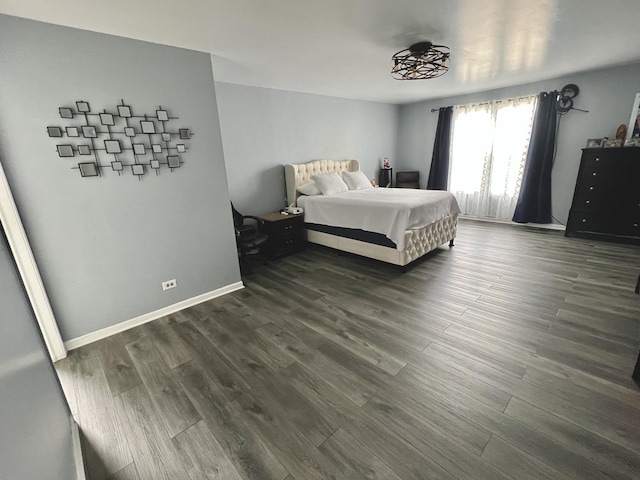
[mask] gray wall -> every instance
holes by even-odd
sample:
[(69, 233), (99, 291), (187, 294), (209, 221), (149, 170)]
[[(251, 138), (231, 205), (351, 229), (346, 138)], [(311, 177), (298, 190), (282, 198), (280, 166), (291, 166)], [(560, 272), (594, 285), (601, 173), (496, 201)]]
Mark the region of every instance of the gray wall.
[(262, 214), (278, 210), (286, 206), (283, 164), (305, 162), (318, 159), (358, 159), (362, 170), (370, 178), (376, 178), (383, 157), (387, 156), (395, 165), (399, 106), (387, 104), (346, 99), (222, 83), (216, 85), (223, 142), (231, 199), (239, 210), (246, 214)]
[[(207, 54), (0, 15), (0, 156), (64, 339), (68, 340), (230, 284), (240, 280), (231, 221), (228, 192), (210, 58)], [(56, 140), (47, 136), (47, 125), (70, 125), (58, 117), (59, 106), (71, 106), (80, 99), (89, 101), (93, 111), (112, 107), (123, 98), (137, 113), (154, 112), (160, 104), (180, 119), (174, 123), (190, 127), (194, 133), (183, 167), (170, 174), (165, 168), (159, 176), (147, 175), (140, 181), (127, 171), (121, 177), (109, 170), (100, 178), (81, 178), (78, 171), (69, 169), (79, 160), (58, 158), (55, 150)], [(161, 281), (177, 278), (178, 287), (162, 293)]]
[(0, 445), (0, 479), (71, 479), (76, 478), (72, 448), (70, 414), (21, 282), (14, 264), (3, 231), (0, 224)]
[(640, 92), (640, 64), (625, 66), (584, 73), (518, 86), (402, 106), (399, 123), (399, 165), (408, 170), (416, 169), (421, 171), (423, 187), (428, 177), (438, 114), (429, 112), (431, 108), (450, 105), (458, 105), (539, 93), (543, 91), (560, 90), (565, 84), (574, 83), (580, 87), (580, 94), (574, 101), (574, 107), (586, 109), (589, 113), (573, 111), (562, 117), (558, 138), (557, 153), (552, 180), (552, 208), (554, 217), (562, 223), (566, 223), (573, 195), (581, 153), (588, 138), (614, 137), (618, 124), (628, 124), (636, 92)]

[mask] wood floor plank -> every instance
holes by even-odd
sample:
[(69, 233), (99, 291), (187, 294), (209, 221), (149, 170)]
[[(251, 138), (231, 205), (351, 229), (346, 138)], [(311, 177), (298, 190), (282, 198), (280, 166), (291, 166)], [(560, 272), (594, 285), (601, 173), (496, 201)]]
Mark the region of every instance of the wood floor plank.
[(246, 418), (269, 442), (276, 451), (279, 459), (289, 472), (298, 478), (324, 480), (346, 480), (334, 463), (305, 438), (296, 428), (291, 425), (285, 417), (277, 415), (268, 409), (263, 401), (249, 394), (245, 394), (229, 404), (231, 411)]
[(363, 405), (378, 389), (367, 379), (363, 379), (348, 369), (316, 350), (310, 348), (300, 340), (278, 326), (274, 325), (266, 325), (258, 330), (282, 349), (286, 351), (301, 364), (332, 385), (344, 395), (357, 405)]
[(251, 346), (255, 352), (261, 352), (261, 357), (266, 354), (269, 364), (273, 365), (273, 369), (285, 368), (294, 362), (293, 358), (255, 332), (254, 328), (242, 318), (237, 317), (225, 309), (221, 309), (210, 319), (215, 322), (225, 331), (246, 346)]
[[(545, 436), (529, 426), (514, 419), (508, 415), (499, 412), (443, 383), (433, 383), (430, 388), (419, 390), (425, 398), (432, 398), (447, 406), (476, 424), (506, 440), (513, 445), (555, 469), (578, 478), (610, 478), (610, 472), (600, 464), (578, 454), (573, 450), (550, 438)], [(384, 408), (377, 408), (378, 412)]]
[(132, 463), (127, 466), (113, 475), (108, 478), (108, 480), (141, 480), (134, 463)]
[(95, 347), (99, 350), (105, 375), (111, 391), (114, 396), (119, 394), (142, 383), (142, 380), (131, 359), (125, 347), (112, 337), (108, 337), (95, 343)]
[(493, 435), (482, 454), (482, 457), (514, 478), (520, 480), (569, 480), (571, 477), (559, 472), (503, 440), (499, 437)]
[(87, 353), (87, 349), (79, 349), (72, 352), (69, 356), (71, 363), (78, 408), (77, 420), (82, 434), (83, 448), (86, 456), (85, 460), (91, 473), (91, 480), (101, 480), (121, 470), (133, 461), (129, 443), (123, 429), (122, 423), (116, 412), (114, 401), (102, 368), (99, 352), (94, 350)]
[(444, 404), (423, 395), (416, 390), (409, 388), (397, 381), (392, 391), (379, 392), (368, 402), (364, 409), (387, 409), (396, 413), (400, 411), (404, 414), (410, 416), (417, 427), (426, 432), (437, 432), (452, 439), (455, 443), (464, 447), (480, 456), (491, 436), (491, 432), (473, 423)]
[[(564, 421), (559, 417), (514, 397), (505, 412), (512, 417), (561, 442), (580, 454), (595, 461), (600, 465), (608, 469), (612, 478), (621, 478), (635, 479), (640, 478), (640, 456), (634, 451), (621, 448), (597, 434), (588, 431), (574, 424)], [(636, 448), (640, 446), (636, 443)]]
[(174, 445), (191, 480), (241, 480), (242, 478), (224, 452), (219, 443), (206, 426), (204, 422), (200, 421), (172, 439)]
[(182, 338), (192, 351), (194, 358), (192, 361), (198, 364), (205, 372), (213, 383), (219, 386), (225, 394), (231, 400), (237, 398), (243, 391), (247, 391), (251, 388), (247, 382), (242, 376), (226, 358), (220, 354), (211, 342), (203, 336), (199, 330), (190, 323), (192, 322), (188, 321), (171, 327)]
[(561, 378), (530, 366), (522, 379), (528, 383), (535, 385), (575, 405), (597, 412), (607, 418), (612, 418), (616, 423), (628, 424), (636, 429), (640, 429), (640, 391), (637, 395), (637, 400), (633, 406), (594, 390), (567, 381)]
[(331, 340), (355, 353), (366, 361), (386, 372), (393, 375), (407, 364), (403, 361), (379, 347), (373, 344), (366, 338), (359, 336), (358, 333), (351, 333), (349, 328), (337, 318), (324, 312), (314, 311), (297, 311), (298, 316), (305, 325), (324, 335)]
[(168, 367), (155, 349), (154, 344), (150, 338), (145, 338), (127, 345), (127, 349), (142, 379), (148, 393), (170, 437), (175, 436), (200, 420), (200, 416), (172, 374)]
[(245, 379), (249, 379), (253, 377), (269, 377), (273, 371), (288, 366), (291, 362), (282, 363), (280, 356), (274, 357), (267, 352), (259, 348), (253, 348), (234, 338), (234, 336), (228, 332), (213, 320), (209, 319), (194, 319), (193, 324), (233, 366)]
[(418, 366), (409, 365), (396, 376), (396, 380), (410, 386), (415, 385), (421, 388), (427, 388), (435, 381), (443, 381), (464, 393), (494, 408), (499, 411), (504, 411), (512, 395), (496, 387), (458, 369), (453, 368), (447, 363), (438, 361), (437, 359), (431, 359)]
[(154, 345), (162, 357), (167, 366), (172, 369), (191, 360), (193, 357), (192, 353), (188, 346), (182, 340), (169, 326), (177, 321), (173, 317), (169, 316), (154, 322), (147, 323), (142, 326), (149, 337), (152, 337)]
[(379, 401), (377, 404), (369, 403), (365, 406), (365, 410), (369, 417), (381, 423), (390, 430), (433, 460), (460, 480), (505, 480), (509, 477), (474, 453), (459, 445), (437, 430), (426, 430), (418, 426), (415, 418), (404, 411)]
[(422, 480), (426, 478), (432, 478), (442, 480), (455, 480), (454, 476), (445, 470), (433, 460), (421, 452), (378, 422), (370, 418), (357, 408), (344, 396), (337, 390), (312, 372), (297, 363), (278, 373), (290, 381), (295, 388), (303, 394), (325, 415), (362, 443), (403, 479), (412, 480)]
[(612, 319), (611, 316), (603, 316), (593, 312), (576, 312), (575, 305), (568, 308), (560, 308), (555, 316), (565, 324), (571, 325), (580, 331), (601, 335), (621, 343), (625, 343), (631, 347), (635, 347), (640, 339), (638, 329), (637, 320), (624, 318), (618, 318)]
[(190, 480), (177, 458), (177, 454), (163, 426), (160, 416), (155, 410), (151, 399), (142, 384), (115, 397), (118, 412), (123, 423), (138, 473), (143, 479), (174, 480)]
[(378, 458), (366, 447), (343, 430), (339, 429), (320, 446), (320, 450), (336, 464), (340, 466), (342, 472), (348, 479), (361, 478), (387, 480), (402, 480), (391, 469)]
[(284, 479), (289, 473), (263, 440), (245, 420), (242, 416), (235, 416), (228, 406), (229, 402), (224, 393), (216, 384), (210, 382), (206, 373), (196, 363), (190, 362), (176, 368), (175, 372), (187, 394), (201, 415), (204, 422), (214, 437), (218, 439), (225, 453), (234, 466), (236, 470), (244, 479), (251, 480)]

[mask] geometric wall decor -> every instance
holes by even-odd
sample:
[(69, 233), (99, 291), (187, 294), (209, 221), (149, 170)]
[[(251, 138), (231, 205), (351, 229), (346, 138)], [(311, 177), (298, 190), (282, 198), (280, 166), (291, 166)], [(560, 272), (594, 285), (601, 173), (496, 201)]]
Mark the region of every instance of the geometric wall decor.
[(89, 102), (80, 99), (74, 106), (59, 107), (59, 116), (65, 123), (74, 122), (71, 124), (47, 126), (48, 137), (59, 139), (55, 149), (59, 157), (66, 158), (78, 156), (80, 161), (71, 168), (79, 170), (81, 177), (101, 177), (106, 170), (121, 175), (125, 172), (129, 172), (140, 180), (149, 170), (159, 175), (162, 168), (168, 168), (171, 173), (184, 164), (183, 158), (188, 149), (185, 140), (189, 140), (193, 134), (189, 128), (170, 129), (168, 123), (179, 118), (170, 116), (168, 110), (159, 105), (154, 115), (146, 114), (137, 114), (132, 107), (121, 100), (121, 104), (109, 110), (104, 109), (100, 112), (92, 112)]

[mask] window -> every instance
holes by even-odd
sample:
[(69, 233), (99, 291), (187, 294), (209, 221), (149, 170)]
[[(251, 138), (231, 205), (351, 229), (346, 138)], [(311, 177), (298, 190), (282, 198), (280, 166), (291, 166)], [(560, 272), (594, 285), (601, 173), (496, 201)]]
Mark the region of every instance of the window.
[(511, 220), (514, 212), (518, 197), (531, 134), (531, 130), (536, 101), (536, 96), (493, 102), (485, 104), (454, 107), (453, 129), (449, 178), (449, 189), (456, 198), (464, 215), (505, 220)]

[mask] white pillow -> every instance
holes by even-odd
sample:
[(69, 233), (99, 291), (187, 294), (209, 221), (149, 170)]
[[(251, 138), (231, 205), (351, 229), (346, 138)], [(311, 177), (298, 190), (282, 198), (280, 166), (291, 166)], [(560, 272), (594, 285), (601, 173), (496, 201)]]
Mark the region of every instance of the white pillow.
[(311, 177), (322, 193), (324, 195), (331, 195), (348, 191), (348, 188), (338, 173), (334, 172), (331, 173), (315, 175)]
[(322, 193), (318, 187), (315, 183), (316, 182), (310, 182), (305, 184), (298, 187), (297, 190), (300, 194), (310, 196), (321, 195)]
[(358, 190), (363, 189), (372, 188), (371, 182), (367, 177), (362, 171), (358, 170), (359, 171), (350, 172), (346, 171), (342, 172), (342, 177), (344, 181), (350, 190)]

